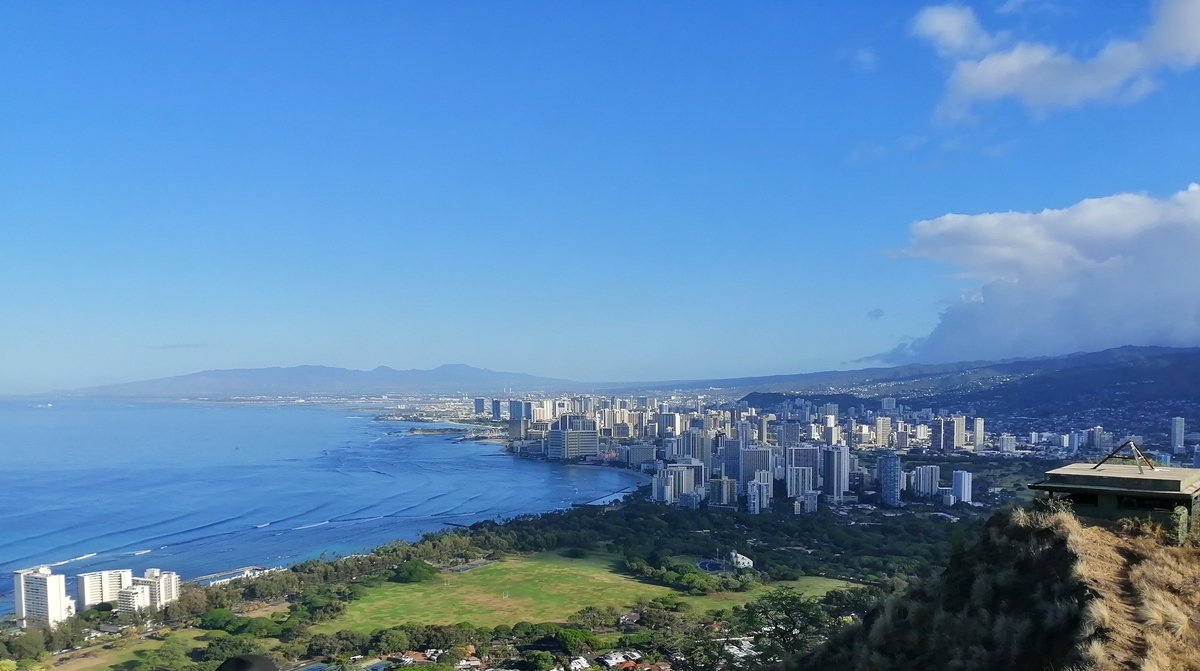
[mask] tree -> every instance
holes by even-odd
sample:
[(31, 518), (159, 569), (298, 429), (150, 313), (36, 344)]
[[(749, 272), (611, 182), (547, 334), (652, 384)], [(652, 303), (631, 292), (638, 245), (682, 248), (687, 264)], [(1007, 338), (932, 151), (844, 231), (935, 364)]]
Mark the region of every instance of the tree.
[(259, 617), (253, 618), (241, 618), (237, 632), (257, 638), (278, 637), (282, 631), (282, 627), (269, 618)]
[(884, 591), (876, 587), (855, 587), (853, 588), (831, 590), (824, 595), (821, 600), (827, 612), (834, 618), (856, 617), (860, 618), (884, 596)]
[(570, 655), (579, 655), (592, 649), (595, 644), (595, 640), (587, 632), (577, 629), (562, 629), (555, 635), (555, 639), (559, 646)]
[(262, 647), (256, 640), (241, 636), (231, 636), (224, 638), (219, 638), (210, 642), (202, 654), (203, 660), (221, 662), (236, 656), (246, 654), (262, 654)]
[(592, 606), (588, 606), (569, 616), (568, 620), (573, 623), (577, 624), (586, 629), (592, 631), (604, 627), (611, 626), (615, 623), (619, 616), (615, 608), (610, 606), (606, 609), (602, 609)]
[(409, 583), (422, 582), (433, 580), (437, 575), (438, 569), (422, 560), (408, 560), (401, 563), (393, 573), (391, 578), (392, 582)]
[(525, 653), (524, 657), (527, 667), (533, 671), (548, 671), (554, 667), (554, 657), (549, 652), (541, 650), (533, 650)]
[(377, 654), (386, 655), (408, 650), (410, 646), (410, 640), (407, 634), (403, 630), (397, 629), (385, 629), (374, 632), (370, 645), (370, 649)]
[(226, 609), (213, 609), (204, 613), (200, 619), (200, 628), (211, 630), (219, 629), (229, 631), (233, 629), (241, 618), (230, 610)]
[(22, 634), (17, 636), (10, 642), (9, 646), (12, 653), (18, 660), (25, 659), (37, 659), (42, 653), (46, 652), (45, 640), (42, 631), (37, 629), (31, 629)]
[(17, 671), (17, 665), (16, 661), (9, 659), (0, 659), (0, 671)]
[(809, 652), (830, 630), (832, 622), (821, 602), (817, 598), (806, 597), (792, 588), (784, 586), (773, 589), (736, 612), (742, 629), (752, 634), (759, 661), (765, 664), (776, 664)]

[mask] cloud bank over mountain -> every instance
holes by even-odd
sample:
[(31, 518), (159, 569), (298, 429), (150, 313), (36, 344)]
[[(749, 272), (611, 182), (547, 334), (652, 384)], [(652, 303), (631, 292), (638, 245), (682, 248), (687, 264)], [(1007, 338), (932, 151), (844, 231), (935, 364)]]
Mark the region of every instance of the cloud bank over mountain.
[(882, 357), (889, 362), (940, 362), (1037, 356), (1099, 350), (1124, 345), (1194, 346), (1200, 341), (1200, 185), (1195, 184), (1165, 199), (1128, 193), (1084, 200), (1068, 207), (1037, 212), (1005, 212), (971, 215), (951, 214), (913, 224), (909, 246), (899, 253), (949, 264), (984, 282), (980, 288), (945, 309), (930, 335), (902, 345)]
[(1143, 97), (1156, 88), (1155, 76), (1165, 69), (1185, 70), (1200, 64), (1200, 0), (1162, 0), (1154, 3), (1151, 24), (1138, 39), (1111, 39), (1094, 55), (1079, 57), (1050, 44), (1011, 40), (1007, 33), (988, 33), (970, 8), (951, 4), (925, 7), (915, 16), (911, 32), (929, 42), (941, 56), (954, 63), (938, 113), (952, 120), (967, 116), (974, 102), (1013, 97), (1040, 115), (1055, 109), (1075, 107), (1091, 101), (1133, 102)]

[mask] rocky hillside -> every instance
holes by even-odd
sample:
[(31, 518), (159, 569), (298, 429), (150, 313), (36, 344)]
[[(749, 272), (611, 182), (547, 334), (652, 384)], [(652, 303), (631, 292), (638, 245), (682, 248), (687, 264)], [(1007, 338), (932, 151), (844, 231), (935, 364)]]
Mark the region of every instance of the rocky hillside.
[(1068, 512), (1038, 513), (1019, 509), (991, 519), (978, 542), (956, 554), (941, 577), (927, 585), (888, 599), (868, 613), (862, 623), (845, 629), (795, 666), (808, 671), (995, 670), (1200, 671), (1200, 549), (1167, 545), (1160, 529), (1142, 526), (1100, 526), (1082, 522)]

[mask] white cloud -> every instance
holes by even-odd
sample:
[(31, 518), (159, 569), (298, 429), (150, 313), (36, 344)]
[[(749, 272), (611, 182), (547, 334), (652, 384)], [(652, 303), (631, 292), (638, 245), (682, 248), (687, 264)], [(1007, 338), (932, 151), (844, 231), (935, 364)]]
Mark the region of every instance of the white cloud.
[(1200, 345), (1200, 187), (1196, 183), (1164, 200), (1134, 193), (1084, 200), (1069, 207), (1038, 212), (1005, 212), (974, 215), (951, 214), (913, 224), (910, 244), (903, 254), (951, 264), (983, 282), (979, 290), (947, 307), (933, 332), (888, 354), (889, 360), (938, 362), (1035, 356), (1097, 350), (1124, 345)]
[(913, 22), (912, 29), (915, 34), (926, 39), (932, 43), (940, 55), (948, 57), (986, 53), (998, 43), (999, 38), (988, 33), (983, 29), (972, 9), (956, 5), (927, 6), (919, 12)]
[(878, 57), (871, 49), (865, 48), (861, 48), (856, 50), (853, 57), (856, 65), (860, 70), (867, 71), (871, 71), (875, 69), (878, 61)]
[(955, 62), (947, 83), (947, 91), (939, 111), (948, 118), (960, 118), (968, 114), (973, 102), (1013, 97), (1039, 114), (1096, 100), (1131, 103), (1155, 89), (1154, 76), (1165, 68), (1188, 69), (1200, 63), (1200, 0), (1159, 0), (1154, 6), (1152, 23), (1139, 40), (1113, 39), (1091, 57), (1080, 59), (1051, 45), (1023, 41), (1003, 47), (1005, 35), (988, 33), (979, 23), (972, 10), (951, 4), (923, 8), (914, 21), (913, 32), (929, 41), (941, 56)]
[(1024, 7), (1026, 0), (1007, 0), (1003, 5), (996, 10), (1000, 14), (1020, 12)]

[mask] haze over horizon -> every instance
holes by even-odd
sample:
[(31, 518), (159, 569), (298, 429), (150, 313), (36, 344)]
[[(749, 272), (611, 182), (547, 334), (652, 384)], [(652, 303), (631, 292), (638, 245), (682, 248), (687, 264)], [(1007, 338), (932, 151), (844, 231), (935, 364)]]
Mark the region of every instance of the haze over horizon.
[(414, 4), (165, 5), (13, 4), (1, 10), (0, 197), (0, 395), (68, 389), (221, 369), (317, 364), (353, 368), (428, 369), (449, 361), (569, 380), (679, 380), (795, 373), (866, 365), (1033, 357), (1132, 345), (1200, 345), (1200, 280), (1192, 268), (1200, 252), (1200, 134), (1191, 111), (1200, 107), (1200, 0), (1103, 4), (1069, 0), (954, 4), (868, 2), (852, 5)]

